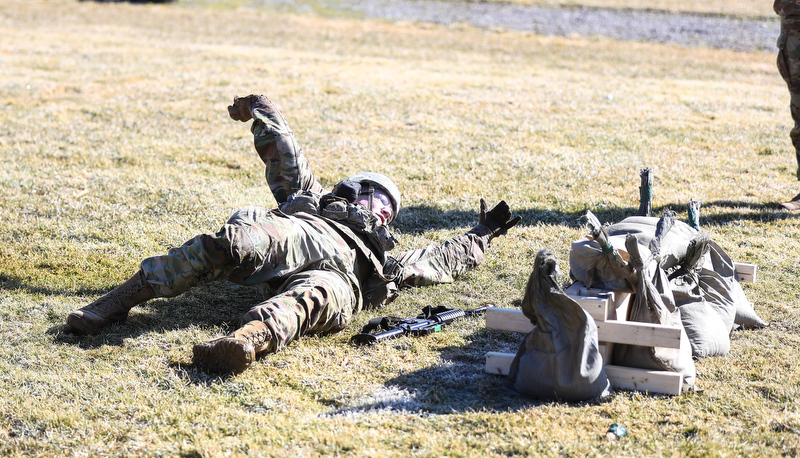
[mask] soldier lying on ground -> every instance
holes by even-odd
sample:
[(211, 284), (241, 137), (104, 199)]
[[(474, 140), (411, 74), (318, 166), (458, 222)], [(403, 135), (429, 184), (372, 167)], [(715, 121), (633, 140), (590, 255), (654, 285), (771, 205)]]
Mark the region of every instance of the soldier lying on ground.
[(246, 122), (252, 118), (255, 149), (266, 166), (266, 180), (280, 208), (271, 210), (253, 206), (237, 211), (216, 234), (199, 235), (164, 255), (143, 259), (138, 272), (123, 284), (92, 303), (70, 314), (66, 319), (68, 327), (79, 333), (96, 333), (106, 326), (124, 320), (132, 307), (155, 297), (174, 297), (194, 287), (214, 281), (226, 280), (243, 285), (258, 285), (267, 299), (251, 308), (244, 316), (242, 327), (227, 336), (198, 344), (193, 347), (193, 360), (196, 365), (213, 372), (238, 373), (250, 366), (258, 354), (275, 352), (303, 335), (339, 332), (346, 326), (354, 312), (391, 302), (397, 295), (398, 287), (449, 282), (482, 262), (490, 241), (518, 223), (520, 216), (513, 218), (507, 204), (503, 200), (490, 210), (481, 198), (479, 224), (463, 235), (455, 237), (440, 245), (389, 255), (395, 241), (387, 226), (396, 218), (401, 202), (400, 192), (392, 181), (379, 173), (361, 173), (344, 180), (327, 192), (314, 176), (285, 119), (266, 96), (249, 95), (235, 100), (228, 108), (231, 119)]

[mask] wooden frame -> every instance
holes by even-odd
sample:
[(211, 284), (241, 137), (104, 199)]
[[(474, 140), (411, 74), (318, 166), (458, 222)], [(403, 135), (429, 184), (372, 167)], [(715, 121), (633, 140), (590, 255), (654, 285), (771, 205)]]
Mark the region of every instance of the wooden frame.
[[(631, 294), (626, 292), (587, 288), (578, 283), (574, 283), (564, 291), (583, 308), (594, 320), (597, 328), (600, 353), (604, 361), (610, 361), (614, 344), (622, 344), (655, 347), (680, 348), (682, 326), (668, 326), (627, 321)], [(652, 370), (605, 364), (605, 371), (613, 387), (660, 394), (679, 395), (682, 391), (683, 376), (676, 372)], [(492, 329), (527, 333), (532, 330), (533, 326), (520, 310), (489, 308), (486, 314), (486, 327)], [(515, 355), (511, 353), (488, 352), (486, 356), (485, 371), (492, 374), (507, 375)], [(756, 265), (735, 262), (734, 267), (737, 280), (743, 283), (753, 283), (756, 278)]]

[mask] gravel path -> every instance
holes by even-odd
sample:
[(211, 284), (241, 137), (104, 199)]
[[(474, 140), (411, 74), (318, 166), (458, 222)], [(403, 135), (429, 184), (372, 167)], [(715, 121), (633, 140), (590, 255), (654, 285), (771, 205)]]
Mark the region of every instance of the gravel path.
[(543, 35), (565, 36), (575, 34), (586, 36), (605, 36), (619, 40), (642, 41), (677, 44), (687, 46), (703, 46), (743, 51), (776, 51), (776, 41), (780, 27), (777, 18), (763, 20), (643, 11), (578, 8), (545, 8), (506, 4), (474, 2), (445, 2), (425, 0), (322, 0), (304, 5), (300, 2), (288, 0), (264, 0), (257, 2), (285, 9), (314, 9), (318, 11), (338, 12), (391, 20), (409, 20), (441, 24), (463, 23), (481, 28), (501, 28), (511, 30), (528, 31)]

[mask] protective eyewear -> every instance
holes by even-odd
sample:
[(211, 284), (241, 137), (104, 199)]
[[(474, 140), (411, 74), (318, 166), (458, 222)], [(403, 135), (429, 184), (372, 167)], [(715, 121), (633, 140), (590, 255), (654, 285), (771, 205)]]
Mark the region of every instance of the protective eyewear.
[(373, 188), (372, 192), (368, 191), (362, 191), (359, 195), (359, 197), (365, 197), (371, 200), (370, 197), (377, 198), (384, 206), (392, 207), (391, 201), (388, 195), (382, 190), (378, 188)]

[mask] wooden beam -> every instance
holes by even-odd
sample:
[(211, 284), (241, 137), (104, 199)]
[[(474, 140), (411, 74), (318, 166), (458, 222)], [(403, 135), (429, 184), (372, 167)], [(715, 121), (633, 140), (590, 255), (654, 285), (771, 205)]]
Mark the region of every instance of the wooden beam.
[(589, 297), (574, 295), (567, 295), (577, 303), (596, 321), (604, 321), (609, 319), (609, 312), (612, 308), (610, 305), (611, 299), (608, 297)]
[(621, 292), (617, 291), (613, 305), (614, 313), (610, 314), (609, 319), (613, 320), (626, 321), (628, 318), (628, 311), (630, 308), (630, 303), (633, 296), (631, 292)]
[(739, 282), (746, 283), (754, 283), (756, 280), (757, 265), (753, 264), (734, 262), (733, 264), (734, 266), (735, 274)]
[[(680, 348), (682, 327), (623, 321), (596, 322), (598, 333), (598, 340), (602, 342), (628, 344), (655, 347)], [(486, 315), (486, 327), (492, 329), (529, 333), (534, 327), (520, 310), (496, 308), (488, 308)]]
[(509, 331), (528, 333), (533, 329), (533, 325), (525, 315), (519, 310), (488, 307), (485, 314), (486, 328), (491, 329)]
[(653, 393), (672, 395), (680, 395), (682, 391), (683, 375), (677, 372), (660, 371), (612, 365), (606, 365), (604, 368), (609, 379), (613, 387), (619, 389), (625, 389)]
[[(573, 282), (565, 291), (569, 296), (575, 300), (597, 321), (619, 320), (623, 321), (627, 319), (627, 313), (631, 296), (631, 293), (611, 290), (592, 288), (587, 288), (578, 282)], [(600, 303), (591, 301), (594, 299), (609, 299), (604, 309)]]
[[(611, 365), (605, 365), (606, 374), (613, 387), (617, 389), (626, 389), (654, 393), (674, 395), (679, 395), (682, 390), (682, 384), (683, 378), (681, 374), (676, 372), (650, 370)], [(512, 353), (488, 352), (486, 356), (485, 372), (500, 375), (508, 375), (510, 365), (516, 355)]]
[(508, 375), (511, 363), (516, 355), (512, 353), (494, 352), (487, 352), (486, 355), (485, 372), (500, 375)]
[(568, 295), (573, 296), (600, 297), (608, 296), (612, 303), (616, 301), (617, 292), (612, 290), (599, 289), (595, 288), (587, 288), (579, 282), (574, 282), (564, 290)]
[(680, 348), (681, 341), (682, 325), (672, 326), (626, 321), (606, 321), (596, 323), (598, 331), (598, 340), (601, 342), (608, 342), (653, 347)]

